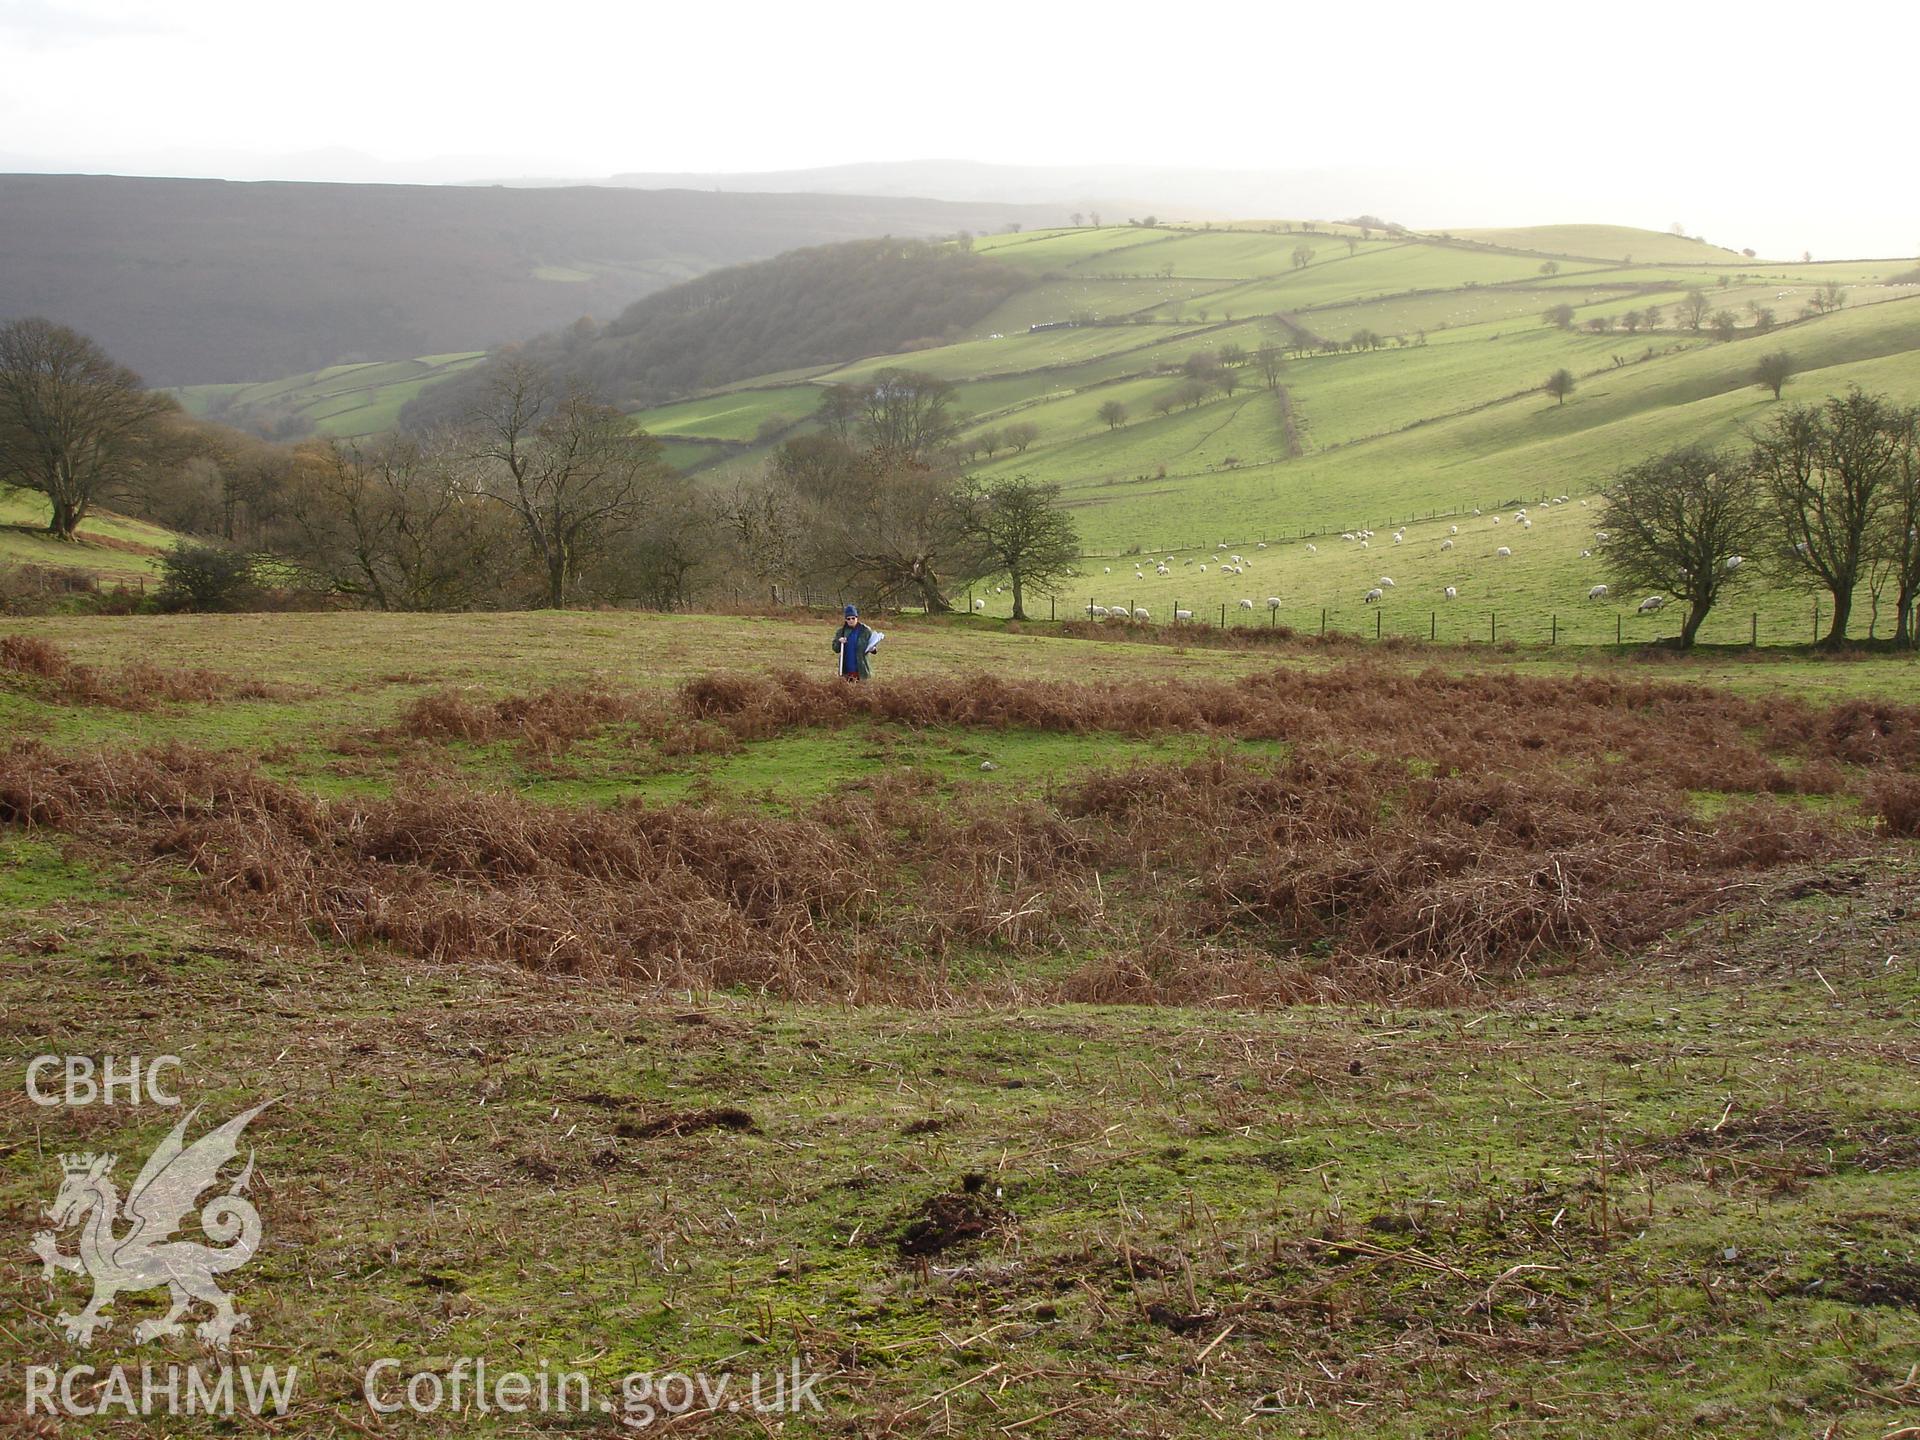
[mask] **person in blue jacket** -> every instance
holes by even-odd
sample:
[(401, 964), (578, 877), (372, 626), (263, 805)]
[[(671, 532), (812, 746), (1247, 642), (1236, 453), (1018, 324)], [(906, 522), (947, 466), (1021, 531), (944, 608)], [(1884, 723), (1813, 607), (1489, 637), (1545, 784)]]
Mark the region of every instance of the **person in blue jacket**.
[(860, 620), (855, 605), (849, 604), (844, 607), (843, 622), (833, 636), (832, 647), (839, 658), (839, 673), (843, 679), (861, 681), (872, 679), (869, 652), (873, 642), (873, 631)]

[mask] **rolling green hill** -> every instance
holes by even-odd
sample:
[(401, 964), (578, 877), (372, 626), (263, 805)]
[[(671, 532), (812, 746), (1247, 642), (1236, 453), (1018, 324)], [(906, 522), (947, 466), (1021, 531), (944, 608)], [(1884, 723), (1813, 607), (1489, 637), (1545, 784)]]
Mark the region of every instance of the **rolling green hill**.
[[(885, 332), (916, 338), (887, 353), (857, 353), (857, 326), (804, 349), (788, 334), (797, 315), (815, 328), (848, 320), (847, 304), (786, 291), (830, 274), (840, 295), (849, 279), (829, 251), (702, 281), (646, 302), (592, 340), (599, 358), (677, 396), (634, 417), (664, 440), (673, 463), (716, 482), (757, 469), (780, 440), (808, 429), (819, 388), (905, 365), (955, 382), (967, 442), (1016, 422), (1039, 430), (1026, 450), (980, 452), (983, 477), (1023, 474), (1060, 483), (1088, 548), (1085, 579), (1056, 608), (1138, 606), (1265, 624), (1268, 596), (1280, 597), (1279, 623), (1394, 633), (1606, 640), (1672, 633), (1675, 616), (1633, 617), (1634, 595), (1588, 604), (1598, 573), (1586, 500), (1620, 464), (1679, 441), (1733, 441), (1775, 405), (1750, 379), (1759, 355), (1785, 349), (1798, 365), (1785, 398), (1814, 400), (1852, 383), (1920, 399), (1920, 277), (1911, 260), (1787, 263), (1746, 258), (1684, 237), (1595, 224), (1422, 236), (1347, 225), (1262, 222), (1219, 228), (1120, 226), (996, 234), (974, 239), (933, 327), (890, 294), (867, 297)], [(409, 414), (430, 412), (460, 391), (417, 367), (468, 358), (435, 357), (398, 366), (343, 367), (271, 386), (188, 391), (190, 404), (286, 405), (337, 435), (390, 424), (401, 400), (425, 391)], [(1705, 637), (1799, 639), (1811, 633), (1811, 598), (1762, 594), (1733, 601)], [(1275, 390), (1248, 364), (1199, 404), (1175, 398), (1189, 356), (1284, 345), (1290, 358)], [(694, 345), (743, 378), (688, 394), (665, 377), (694, 375)], [(1695, 289), (1735, 321), (1726, 339), (1682, 321), (1682, 301)], [(1539, 388), (1560, 367), (1579, 378), (1574, 396), (1557, 406)], [(1845, 289), (1842, 308), (1815, 315), (1810, 304), (1829, 283)], [(1211, 563), (1219, 541), (1246, 561), (1239, 575)], [(1395, 579), (1377, 613), (1361, 597), (1385, 576)], [(1511, 511), (1525, 503), (1534, 526), (1515, 544)], [(1010, 598), (987, 586), (985, 615), (1006, 614)], [(1109, 400), (1128, 411), (1117, 428), (1099, 414)], [(1567, 327), (1543, 323), (1544, 311), (1572, 307)], [(1340, 533), (1380, 531), (1365, 550)], [(1862, 633), (1874, 620), (1865, 597), (1857, 608)], [(1008, 272), (996, 304), (991, 269)]]
[[(673, 440), (701, 473), (723, 476), (760, 464), (771, 445), (752, 443), (765, 419), (802, 416), (809, 386), (860, 379), (887, 365), (911, 366), (955, 381), (970, 436), (1025, 421), (1041, 433), (1023, 453), (1002, 449), (976, 467), (984, 477), (1024, 474), (1061, 484), (1089, 549), (1085, 578), (1056, 608), (1145, 606), (1160, 620), (1178, 607), (1230, 623), (1268, 623), (1267, 597), (1280, 596), (1279, 623), (1374, 631), (1473, 638), (1609, 640), (1671, 634), (1676, 616), (1634, 617), (1635, 595), (1588, 604), (1598, 573), (1588, 500), (1614, 469), (1654, 448), (1691, 440), (1732, 441), (1775, 405), (1749, 378), (1760, 354), (1785, 349), (1799, 365), (1785, 398), (1810, 400), (1853, 384), (1920, 399), (1920, 292), (1907, 261), (1800, 264), (1752, 260), (1681, 237), (1607, 226), (1566, 226), (1428, 237), (1278, 225), (1227, 230), (1121, 227), (1000, 235), (976, 241), (975, 254), (1015, 267), (1038, 282), (984, 316), (953, 344), (877, 356), (811, 374), (759, 379), (635, 417)], [(1166, 403), (1190, 354), (1272, 341), (1291, 348), (1277, 392), (1245, 365), (1236, 389), (1192, 406)], [(1734, 600), (1704, 638), (1762, 638), (1801, 640), (1811, 633), (1810, 597), (1762, 593)], [(1728, 340), (1682, 323), (1680, 303), (1692, 288), (1738, 320)], [(1556, 406), (1539, 387), (1563, 366), (1579, 377), (1575, 395)], [(1804, 313), (1827, 282), (1846, 288), (1845, 307), (1823, 316)], [(1223, 573), (1214, 558), (1219, 541), (1243, 557), (1243, 574)], [(1110, 399), (1127, 407), (1127, 423), (1111, 429), (1097, 412)], [(1362, 596), (1387, 575), (1394, 579), (1377, 616)], [(986, 586), (986, 615), (1007, 613), (1011, 598)], [(1542, 323), (1544, 310), (1573, 306), (1570, 329)], [(1365, 550), (1339, 534), (1369, 528), (1379, 532)], [(1527, 504), (1533, 528), (1517, 531), (1511, 511)]]

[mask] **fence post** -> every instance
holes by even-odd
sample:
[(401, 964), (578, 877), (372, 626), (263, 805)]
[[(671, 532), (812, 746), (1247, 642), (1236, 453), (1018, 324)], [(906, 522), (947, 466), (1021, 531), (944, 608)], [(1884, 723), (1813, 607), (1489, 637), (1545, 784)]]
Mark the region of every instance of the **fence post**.
[(1616, 646), (1623, 644), (1623, 620), (1620, 614), (1616, 611)]
[(1557, 646), (1557, 613), (1550, 617), (1551, 622), (1550, 637), (1550, 647)]
[(1430, 641), (1437, 641), (1437, 610), (1430, 613)]
[(1813, 643), (1817, 645), (1819, 640), (1819, 621), (1820, 603), (1816, 597), (1813, 602), (1813, 628), (1812, 635)]
[(1223, 601), (1220, 607), (1220, 627), (1224, 630), (1226, 619), (1226, 605)]
[(1327, 609), (1323, 606), (1321, 610), (1319, 635), (1324, 638), (1326, 632), (1327, 618)]
[(1497, 644), (1497, 612), (1489, 612), (1490, 628), (1490, 644)]
[(1381, 610), (1376, 608), (1375, 612), (1376, 618), (1376, 640), (1381, 639), (1381, 634), (1383, 615)]
[(1757, 610), (1752, 615), (1751, 644), (1752, 648), (1757, 648), (1758, 644), (1758, 619)]

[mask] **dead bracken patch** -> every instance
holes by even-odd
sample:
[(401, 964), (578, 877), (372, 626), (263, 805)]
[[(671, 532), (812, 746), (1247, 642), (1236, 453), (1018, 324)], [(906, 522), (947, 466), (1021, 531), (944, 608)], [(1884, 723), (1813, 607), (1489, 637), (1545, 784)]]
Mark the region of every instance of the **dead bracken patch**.
[[(560, 745), (612, 724), (649, 737), (693, 733), (726, 743), (858, 717), (905, 725), (1159, 733), (1171, 730), (1286, 743), (1259, 755), (1219, 746), (1195, 759), (1146, 761), (1056, 782), (1041, 796), (942, 787), (921, 772), (893, 772), (779, 813), (686, 804), (550, 805), (425, 777), (392, 797), (320, 801), (237, 760), (173, 745), (139, 752), (69, 751), (18, 741), (0, 763), (0, 821), (47, 827), (193, 870), (208, 901), (250, 925), (388, 947), (441, 962), (505, 962), (544, 972), (858, 1003), (939, 1003), (961, 994), (1036, 1001), (1265, 1004), (1323, 1000), (1448, 1002), (1539, 969), (1623, 950), (1723, 906), (1746, 878), (1872, 849), (1876, 838), (1843, 808), (1776, 804), (1770, 793), (1860, 794), (1909, 777), (1920, 759), (1920, 723), (1903, 707), (1762, 707), (1693, 687), (1601, 680), (1403, 674), (1357, 665), (1309, 673), (1285, 669), (1232, 684), (1086, 685), (980, 677), (863, 688), (802, 677), (706, 676), (669, 698), (553, 691), (519, 702), (430, 697), (408, 712), (405, 733)], [(1698, 790), (1758, 795), (1703, 819), (1693, 800)], [(58, 663), (27, 648), (22, 665)]]
[(281, 700), (296, 698), (305, 692), (296, 688), (249, 679), (238, 679), (207, 670), (166, 669), (137, 661), (110, 671), (76, 662), (59, 646), (32, 636), (12, 635), (0, 638), (0, 675), (20, 676), (39, 697), (58, 703), (145, 712), (162, 703), (194, 702), (207, 703), (228, 699)]

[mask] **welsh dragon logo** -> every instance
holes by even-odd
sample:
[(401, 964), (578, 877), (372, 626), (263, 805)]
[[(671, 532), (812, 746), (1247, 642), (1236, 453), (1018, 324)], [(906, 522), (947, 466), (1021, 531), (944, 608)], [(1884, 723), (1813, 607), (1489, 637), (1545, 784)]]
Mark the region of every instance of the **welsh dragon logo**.
[[(225, 1350), (235, 1329), (250, 1320), (214, 1282), (214, 1276), (243, 1267), (255, 1254), (263, 1234), (258, 1211), (243, 1194), (254, 1170), (251, 1151), (241, 1173), (199, 1211), (200, 1227), (212, 1244), (173, 1239), (202, 1193), (218, 1183), (218, 1171), (236, 1156), (241, 1132), (272, 1100), (244, 1112), (186, 1146), (183, 1136), (199, 1109), (188, 1112), (154, 1151), (132, 1184), (123, 1212), (119, 1192), (110, 1177), (118, 1157), (110, 1154), (62, 1154), (63, 1184), (46, 1214), (54, 1228), (36, 1233), (32, 1248), (43, 1264), (43, 1278), (52, 1285), (57, 1269), (87, 1275), (94, 1285), (91, 1300), (80, 1314), (62, 1313), (56, 1317), (71, 1344), (90, 1346), (94, 1333), (112, 1324), (102, 1312), (119, 1294), (167, 1287), (172, 1305), (166, 1316), (137, 1324), (134, 1336), (139, 1344), (184, 1333), (180, 1317), (198, 1300), (216, 1312), (196, 1328), (198, 1336)], [(76, 1255), (59, 1252), (58, 1232), (80, 1226)], [(116, 1225), (129, 1220), (132, 1228), (116, 1236)]]

